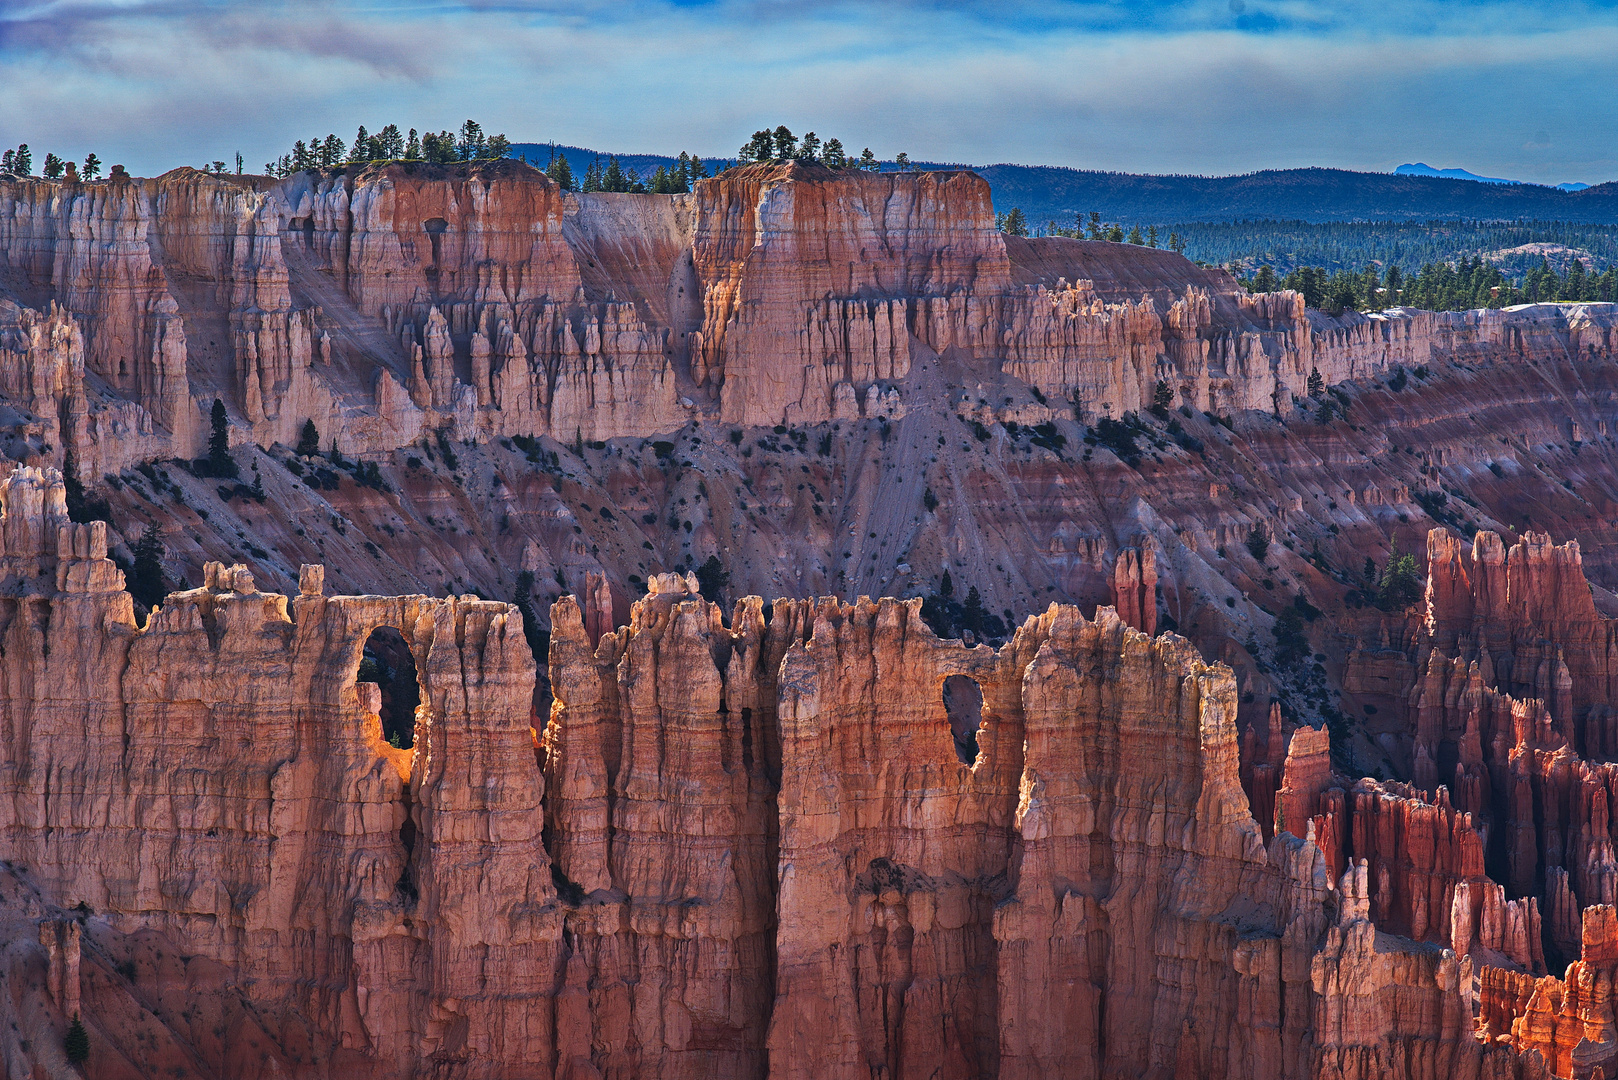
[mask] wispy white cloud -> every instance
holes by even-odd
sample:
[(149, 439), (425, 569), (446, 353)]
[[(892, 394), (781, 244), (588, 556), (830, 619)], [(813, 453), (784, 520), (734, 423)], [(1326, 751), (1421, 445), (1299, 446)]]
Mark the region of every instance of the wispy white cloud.
[(392, 122), (423, 128), (453, 127), (470, 115), (518, 140), (553, 140), (619, 150), (731, 154), (755, 127), (782, 122), (891, 155), (972, 162), (1017, 161), (1136, 171), (1228, 172), (1311, 163), (1384, 170), (1409, 159), (1543, 181), (1617, 178), (1618, 16), (1611, 4), (1338, 0), (1183, 0), (1179, 3), (787, 0), (428, 0), (254, 3), (225, 0), (26, 0), (0, 7), (0, 142), (121, 161), (140, 173), (242, 153), (255, 165), (309, 135)]

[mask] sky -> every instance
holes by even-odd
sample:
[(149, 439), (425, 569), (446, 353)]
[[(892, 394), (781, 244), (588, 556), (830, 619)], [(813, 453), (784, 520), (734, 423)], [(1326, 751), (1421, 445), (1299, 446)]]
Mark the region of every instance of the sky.
[(470, 117), (517, 142), (557, 142), (613, 152), (731, 156), (755, 129), (783, 124), (890, 158), (982, 164), (1009, 162), (1123, 171), (1218, 175), (1313, 165), (1387, 172), (1408, 161), (1542, 183), (1618, 180), (1618, 0), (1561, 0), (1549, 4), (1484, 0), (1119, 0), (1085, 3), (1038, 0), (606, 0), (0, 0), (0, 147), (29, 143), (37, 165), (47, 150), (78, 159), (92, 151), (140, 176), (242, 154), (252, 172), (299, 140), (334, 132), (351, 141), (358, 125), (451, 130)]

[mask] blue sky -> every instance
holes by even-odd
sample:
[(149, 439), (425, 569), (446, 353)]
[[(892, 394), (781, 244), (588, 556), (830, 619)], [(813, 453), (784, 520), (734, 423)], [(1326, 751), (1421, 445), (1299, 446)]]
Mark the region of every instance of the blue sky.
[(286, 150), (294, 139), (334, 132), (350, 140), (357, 125), (451, 129), (470, 116), (518, 141), (555, 141), (625, 152), (732, 154), (756, 127), (781, 123), (891, 156), (985, 164), (1006, 161), (1140, 172), (1236, 173), (1271, 167), (1319, 165), (1386, 171), (1407, 160), (1541, 182), (1618, 180), (1618, 1), (1535, 3), (1458, 0), (1201, 0), (1075, 3), (972, 0), (580, 0), (568, 4), (529, 0), (0, 0), (0, 144), (81, 157), (90, 149), (143, 175), (241, 153), (252, 167)]

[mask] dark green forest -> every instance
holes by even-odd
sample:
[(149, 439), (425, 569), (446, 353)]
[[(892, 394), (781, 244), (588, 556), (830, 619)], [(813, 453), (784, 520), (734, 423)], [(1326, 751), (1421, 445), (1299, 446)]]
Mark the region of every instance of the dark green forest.
[(1334, 271), (1374, 264), (1413, 267), (1482, 255), (1516, 281), (1547, 259), (1560, 272), (1566, 272), (1575, 256), (1599, 266), (1618, 264), (1618, 226), (1553, 221), (1483, 222), (1449, 220), (1422, 222), (1399, 221), (1310, 223), (1301, 221), (1242, 221), (1219, 223), (1198, 222), (1162, 226), (1159, 231), (1176, 233), (1184, 242), (1184, 253), (1193, 260), (1250, 271), (1267, 264), (1282, 275), (1300, 266), (1320, 266)]
[(1335, 315), (1347, 310), (1369, 311), (1401, 306), (1440, 311), (1498, 308), (1534, 302), (1618, 302), (1618, 265), (1597, 273), (1575, 260), (1562, 275), (1545, 260), (1515, 281), (1479, 256), (1457, 260), (1455, 264), (1434, 261), (1409, 274), (1396, 264), (1383, 270), (1373, 264), (1358, 271), (1342, 270), (1332, 273), (1318, 266), (1299, 267), (1282, 276), (1266, 264), (1242, 282), (1251, 293), (1290, 289), (1302, 292), (1307, 305)]
[(1379, 310), (1400, 305), (1440, 311), (1497, 308), (1536, 302), (1618, 302), (1618, 226), (1552, 222), (1479, 223), (1466, 221), (1333, 223), (1254, 221), (1128, 227), (1092, 212), (1065, 226), (1051, 220), (1031, 228), (1021, 209), (997, 215), (998, 228), (1013, 236), (1058, 236), (1168, 248), (1204, 264), (1228, 268), (1254, 293), (1290, 288), (1303, 293), (1307, 305), (1336, 315), (1345, 310)]

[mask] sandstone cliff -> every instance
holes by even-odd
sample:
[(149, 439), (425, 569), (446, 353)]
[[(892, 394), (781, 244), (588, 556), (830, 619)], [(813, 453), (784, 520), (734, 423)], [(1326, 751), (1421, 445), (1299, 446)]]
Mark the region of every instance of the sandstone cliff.
[[(915, 603), (811, 601), (741, 602), (728, 624), (686, 578), (663, 576), (620, 629), (565, 600), (552, 615), (552, 713), (540, 732), (527, 719), (533, 661), (510, 606), (464, 598), (326, 596), (321, 567), (305, 567), (296, 597), (259, 592), (246, 568), (211, 565), (202, 588), (174, 594), (138, 625), (100, 527), (65, 523), (61, 481), (25, 470), (0, 485), (6, 559), (4, 843), (44, 922), (24, 951), (48, 976), (36, 1023), (63, 1024), (75, 992), (98, 1010), (91, 1066), (116, 1054), (138, 1076), (181, 1054), (222, 1070), (256, 1038), (280, 1075), (667, 1076), (1020, 1075), (1174, 1070), (1186, 1075), (1307, 1076), (1312, 1066), (1311, 955), (1329, 921), (1334, 883), (1317, 845), (1284, 835), (1265, 847), (1238, 785), (1234, 682), (1177, 637), (1147, 638), (1104, 608), (1095, 620), (1054, 605), (999, 651), (934, 638)], [(381, 625), (404, 635), (423, 691), (409, 749), (384, 743), (374, 686), (355, 683), (361, 645)], [(260, 1017), (206, 1039), (149, 995), (154, 985), (190, 995), (162, 974), (169, 953), (206, 958), (224, 991), (210, 1008)], [(147, 1015), (164, 1030), (162, 1047), (129, 1055), (117, 1034)], [(955, 717), (942, 686), (965, 677), (982, 691), (978, 715)], [(968, 762), (951, 730), (960, 721), (975, 729)], [(1354, 1044), (1377, 1060), (1389, 1051), (1360, 1031)]]
[[(1149, 248), (999, 235), (984, 185), (969, 173), (840, 176), (798, 166), (740, 169), (685, 196), (567, 195), (519, 164), (236, 179), (180, 171), (152, 181), (0, 183), (0, 453), (0, 912), (15, 1029), (0, 1040), (10, 1074), (61, 1069), (60, 1032), (76, 1006), (90, 1022), (94, 1075), (792, 1076), (1513, 1077), (1610, 1073), (1610, 908), (1618, 899), (1609, 810), (1618, 793), (1612, 675), (1612, 309), (1588, 305), (1324, 318), (1291, 293), (1249, 297), (1226, 275)], [(419, 677), (415, 725), (383, 727), (394, 691), (359, 679), (362, 651), (377, 628), (394, 628)], [(1367, 607), (1389, 556), (1428, 538), (1426, 598), (1405, 612)], [(173, 593), (149, 616), (124, 590), (137, 534), (156, 524)], [(236, 480), (197, 467), (214, 396), (227, 403)], [(1116, 430), (1097, 423), (1147, 405), (1162, 381), (1178, 406)], [(291, 453), (305, 419), (320, 429), (320, 454)]]
[(1611, 356), (1614, 313), (1601, 305), (1445, 315), (1400, 310), (1333, 321), (1306, 309), (1294, 293), (1250, 297), (1224, 272), (1200, 270), (1171, 253), (1084, 241), (1007, 239), (996, 230), (987, 185), (971, 173), (841, 174), (809, 166), (754, 166), (699, 183), (693, 196), (569, 195), (527, 166), (506, 162), (447, 168), (408, 163), (282, 179), (215, 177), (184, 168), (155, 179), (0, 183), (0, 299), (80, 325), (90, 392), (55, 384), (48, 371), (71, 362), (23, 348), (7, 396), (48, 425), (57, 411), (79, 416), (63, 439), (91, 476), (166, 455), (199, 453), (208, 405), (220, 396), (240, 426), (235, 440), (292, 445), (308, 419), (347, 453), (392, 451), (442, 427), (465, 439), (551, 435), (564, 442), (666, 433), (701, 415), (749, 426), (897, 417), (921, 387), (910, 377), (914, 345), (994, 366), (1060, 406), (1033, 420), (1071, 413), (1118, 416), (1149, 405), (1159, 381), (1195, 409), (1288, 412), (1316, 369), (1329, 384), (1437, 360)]

